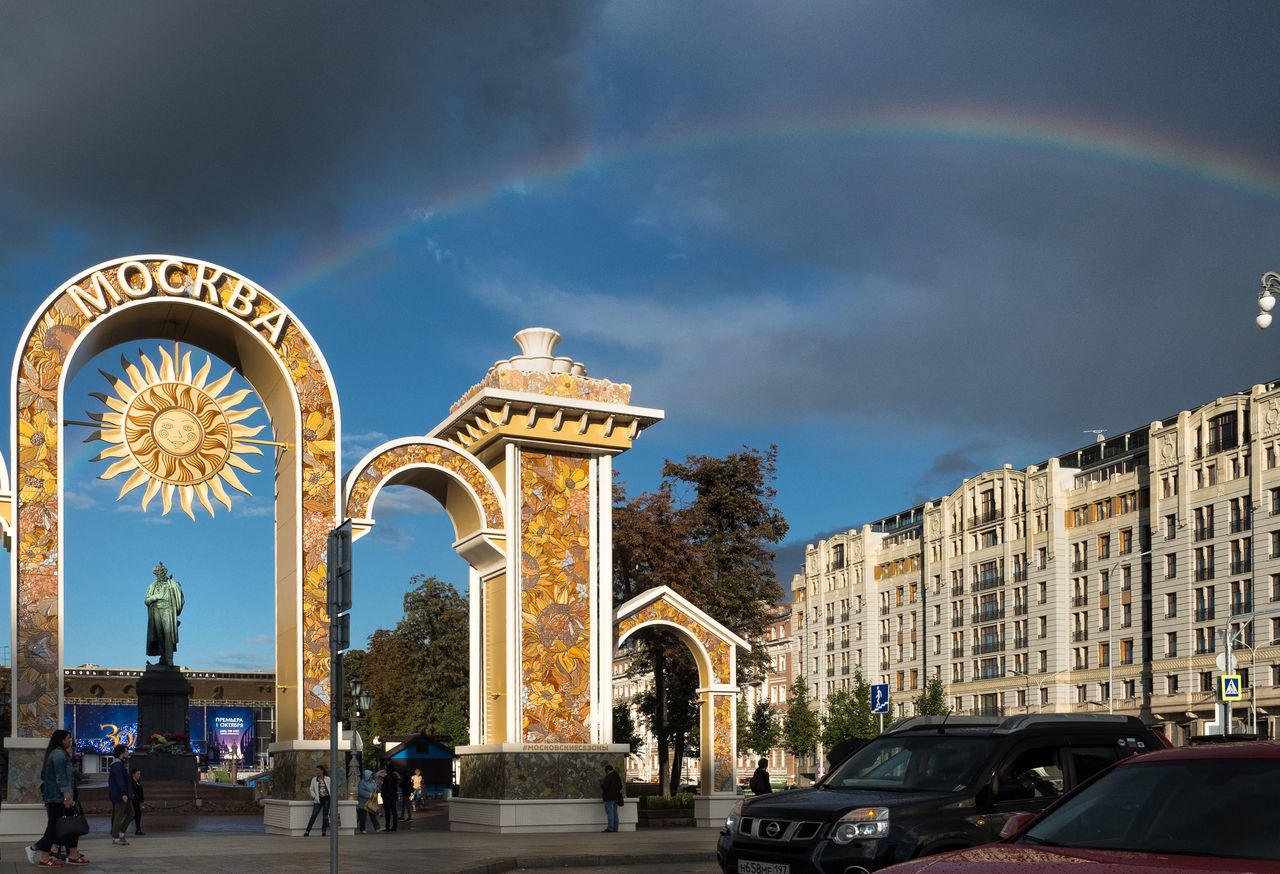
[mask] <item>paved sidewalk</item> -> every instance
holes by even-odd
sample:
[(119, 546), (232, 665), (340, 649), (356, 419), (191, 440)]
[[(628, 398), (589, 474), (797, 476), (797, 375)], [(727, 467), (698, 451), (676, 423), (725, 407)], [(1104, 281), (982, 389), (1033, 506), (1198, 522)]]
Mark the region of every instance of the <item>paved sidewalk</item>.
[[(428, 872), (443, 874), (492, 874), (524, 868), (579, 867), (624, 867), (629, 864), (672, 864), (677, 872), (681, 863), (714, 861), (718, 829), (676, 828), (641, 829), (635, 832), (577, 834), (497, 835), (432, 830), (420, 827), (340, 838), (339, 870), (347, 873), (374, 870)], [(80, 843), (81, 852), (93, 863), (85, 866), (64, 866), (66, 871), (144, 872), (198, 874), (218, 872), (319, 874), (330, 869), (330, 841), (315, 834), (305, 839), (264, 834), (260, 816), (154, 816), (143, 823), (147, 832), (124, 847), (111, 844), (106, 817), (90, 817), (92, 830)], [(22, 843), (0, 842), (0, 874), (35, 870), (27, 863)]]

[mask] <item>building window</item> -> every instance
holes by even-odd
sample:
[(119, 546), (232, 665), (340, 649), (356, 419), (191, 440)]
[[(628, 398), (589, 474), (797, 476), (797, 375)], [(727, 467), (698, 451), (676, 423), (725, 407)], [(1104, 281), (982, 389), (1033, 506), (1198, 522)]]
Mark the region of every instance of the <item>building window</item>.
[(1179, 690), (1179, 678), (1177, 674), (1173, 674), (1166, 677), (1166, 685), (1168, 694), (1176, 694)]
[(1177, 632), (1170, 632), (1166, 634), (1166, 639), (1165, 656), (1177, 656)]
[(1174, 579), (1177, 575), (1177, 553), (1170, 553), (1165, 556), (1165, 565), (1166, 563), (1165, 576), (1166, 579)]
[(1168, 593), (1166, 596), (1166, 601), (1165, 618), (1172, 618), (1177, 616), (1177, 593)]

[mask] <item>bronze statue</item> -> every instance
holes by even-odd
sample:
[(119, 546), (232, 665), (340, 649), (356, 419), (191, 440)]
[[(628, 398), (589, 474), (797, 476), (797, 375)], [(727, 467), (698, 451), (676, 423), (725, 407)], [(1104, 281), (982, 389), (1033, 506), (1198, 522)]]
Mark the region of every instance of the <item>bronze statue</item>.
[(178, 628), (181, 622), (178, 618), (184, 607), (184, 596), (180, 583), (171, 577), (167, 569), (161, 561), (153, 570), (156, 579), (149, 587), (145, 599), (148, 612), (147, 647), (146, 652), (148, 656), (159, 656), (158, 665), (173, 666), (173, 656), (178, 644)]

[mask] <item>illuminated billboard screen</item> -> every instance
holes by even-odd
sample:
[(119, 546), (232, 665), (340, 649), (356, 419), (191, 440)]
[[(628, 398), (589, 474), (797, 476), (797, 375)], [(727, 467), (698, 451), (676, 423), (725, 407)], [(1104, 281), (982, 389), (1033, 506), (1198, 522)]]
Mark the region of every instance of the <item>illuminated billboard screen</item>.
[(100, 704), (69, 705), (67, 709), (72, 711), (66, 723), (70, 728), (75, 738), (75, 749), (79, 752), (93, 752), (110, 754), (115, 744), (122, 743), (132, 750), (136, 746), (138, 726), (138, 709), (136, 705)]
[[(203, 755), (207, 753), (209, 762), (221, 762), (233, 748), (240, 751), (241, 761), (253, 762), (255, 758), (254, 744), (255, 724), (253, 707), (193, 705), (189, 707), (190, 742), (194, 752)], [(76, 752), (110, 754), (116, 743), (124, 743), (132, 752), (138, 744), (138, 709), (136, 705), (100, 704), (75, 704), (66, 706), (66, 724), (74, 735)]]

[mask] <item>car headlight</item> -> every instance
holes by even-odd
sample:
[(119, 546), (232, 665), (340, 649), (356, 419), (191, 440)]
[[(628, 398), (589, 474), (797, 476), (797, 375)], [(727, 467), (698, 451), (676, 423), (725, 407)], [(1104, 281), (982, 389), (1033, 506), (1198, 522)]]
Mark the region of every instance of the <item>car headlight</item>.
[(726, 818), (724, 828), (731, 833), (735, 831), (739, 819), (741, 814), (742, 806), (742, 801), (739, 801), (734, 804)]
[(841, 817), (832, 833), (832, 839), (835, 843), (843, 845), (855, 840), (883, 838), (888, 835), (890, 814), (889, 809), (885, 807), (865, 807), (851, 810)]

